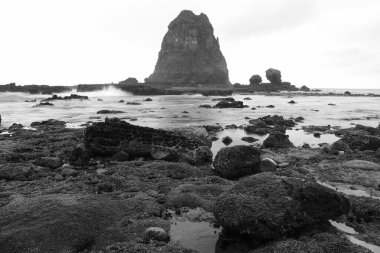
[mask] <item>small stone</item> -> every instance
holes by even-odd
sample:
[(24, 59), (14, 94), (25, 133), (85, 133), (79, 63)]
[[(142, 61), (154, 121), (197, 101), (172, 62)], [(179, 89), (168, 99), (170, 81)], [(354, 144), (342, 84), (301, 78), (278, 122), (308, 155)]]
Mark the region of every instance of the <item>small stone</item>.
[(105, 169), (99, 168), (101, 169), (97, 169), (96, 172), (97, 175), (102, 175), (106, 173), (108, 171)]
[(261, 160), (260, 165), (260, 171), (262, 172), (266, 172), (275, 171), (277, 168), (277, 163), (273, 160), (269, 158), (263, 158), (265, 159)]
[(111, 160), (114, 161), (122, 162), (127, 161), (128, 161), (129, 157), (129, 154), (123, 151), (119, 151), (119, 152), (112, 156)]
[(170, 241), (170, 237), (167, 232), (163, 229), (158, 227), (150, 227), (145, 231), (144, 236), (144, 243), (150, 243), (150, 241), (155, 240), (153, 241), (168, 242)]
[(319, 138), (321, 135), (321, 133), (317, 132), (313, 134), (314, 137)]
[(289, 166), (289, 163), (285, 162), (281, 163), (277, 166), (280, 168), (285, 168)]
[(80, 173), (76, 170), (71, 168), (65, 168), (61, 171), (61, 175), (65, 177), (70, 177), (70, 176), (74, 177), (78, 175)]

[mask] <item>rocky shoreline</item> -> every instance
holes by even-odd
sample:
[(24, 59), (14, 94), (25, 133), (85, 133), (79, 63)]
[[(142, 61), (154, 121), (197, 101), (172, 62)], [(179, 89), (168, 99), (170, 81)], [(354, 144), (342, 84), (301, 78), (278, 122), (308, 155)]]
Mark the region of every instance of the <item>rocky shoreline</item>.
[(153, 96), (156, 95), (169, 95), (200, 94), (204, 96), (230, 96), (234, 94), (238, 94), (274, 96), (289, 96), (293, 97), (304, 96), (317, 96), (315, 97), (326, 96), (353, 97), (380, 97), (380, 94), (368, 93), (357, 94), (346, 91), (341, 93), (337, 92), (325, 92), (310, 90), (312, 91), (306, 91), (295, 89), (288, 89), (276, 84), (262, 83), (258, 86), (248, 85), (235, 85), (227, 88), (216, 87), (212, 85), (204, 85), (201, 87), (197, 87), (194, 85), (184, 85), (178, 86), (158, 84), (154, 84), (138, 83), (136, 80), (136, 83), (121, 82), (118, 84), (82, 84), (75, 86), (60, 86), (38, 85), (32, 85), (18, 86), (14, 84), (0, 85), (0, 92), (21, 92), (31, 94), (38, 94), (49, 95), (70, 92), (74, 90), (78, 92), (91, 92), (105, 90), (111, 87), (137, 95)]
[[(349, 236), (370, 244), (380, 246), (378, 235), (380, 231), (380, 128), (358, 126), (335, 131), (342, 138), (335, 143), (318, 148), (294, 147), (286, 137), (286, 129), (294, 126), (296, 121), (275, 115), (249, 121), (253, 130), (262, 129), (271, 134), (262, 145), (233, 146), (222, 148), (213, 160), (210, 148), (214, 133), (222, 129), (207, 125), (201, 135), (197, 132), (176, 131), (172, 132), (133, 125), (116, 118), (92, 124), (85, 129), (70, 129), (65, 127), (65, 122), (54, 120), (34, 122), (31, 130), (15, 124), (0, 135), (0, 252), (197, 252), (171, 240), (176, 223), (171, 221), (175, 217), (186, 217), (188, 226), (206, 221), (221, 230), (215, 247), (226, 253), (232, 247), (244, 247), (246, 252), (371, 252), (363, 247), (353, 244)], [(348, 234), (334, 227), (330, 221), (345, 224), (354, 230), (355, 234)]]

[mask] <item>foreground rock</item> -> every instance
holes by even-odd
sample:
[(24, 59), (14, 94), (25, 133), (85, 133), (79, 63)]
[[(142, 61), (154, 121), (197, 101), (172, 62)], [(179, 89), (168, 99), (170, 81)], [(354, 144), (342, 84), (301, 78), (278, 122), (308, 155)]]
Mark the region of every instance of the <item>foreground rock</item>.
[(156, 245), (158, 244), (147, 244), (131, 242), (126, 242), (128, 243), (118, 243), (112, 244), (104, 248), (101, 252), (104, 253), (113, 253), (117, 252), (128, 253), (135, 253), (139, 252), (144, 253), (158, 253), (156, 252), (165, 253), (197, 253), (197, 251), (186, 249), (176, 244)]
[(250, 251), (249, 253), (265, 253), (269, 252), (278, 253), (282, 252), (291, 253), (298, 253), (302, 252), (315, 253), (325, 252), (332, 253), (371, 253), (371, 251), (364, 248), (360, 246), (352, 244), (347, 238), (341, 235), (337, 235), (329, 233), (322, 233), (311, 236), (313, 237), (303, 237), (297, 240), (295, 239), (291, 239), (280, 241), (268, 246), (258, 249)]
[[(137, 235), (132, 235), (126, 227), (121, 226), (122, 218), (133, 218), (133, 214), (141, 213), (140, 216), (152, 217), (160, 213), (158, 206), (153, 203), (130, 200), (112, 200), (100, 195), (95, 195), (91, 196), (87, 195), (55, 194), (28, 198), (19, 197), (15, 199), (10, 203), (0, 209), (0, 225), (2, 229), (0, 233), (0, 252), (79, 252), (88, 249), (99, 249), (115, 241), (119, 241), (135, 239)], [(143, 236), (143, 231), (135, 230), (140, 236)], [(151, 226), (157, 224), (157, 222), (151, 221)]]
[(98, 114), (115, 114), (124, 113), (124, 111), (114, 110), (101, 110), (96, 113)]
[(146, 80), (147, 83), (159, 83), (183, 85), (184, 84), (215, 84), (219, 86), (223, 86), (230, 85), (227, 66), (225, 59), (220, 50), (219, 41), (213, 34), (213, 28), (208, 18), (205, 14), (195, 15), (192, 11), (184, 10), (169, 25), (169, 29), (163, 40), (160, 53), (153, 73)]
[(217, 154), (213, 163), (215, 172), (225, 178), (230, 179), (236, 179), (244, 176), (249, 175), (260, 172), (260, 150), (252, 146), (239, 145), (231, 147), (225, 147), (220, 150)]
[(291, 237), (300, 235), (305, 229), (328, 222), (328, 220), (336, 218), (349, 211), (349, 203), (347, 199), (335, 191), (304, 178), (296, 177), (279, 176), (271, 173), (260, 173), (243, 179), (236, 184), (231, 190), (220, 196), (215, 206), (215, 215), (217, 220), (227, 231), (247, 237), (251, 239), (258, 244), (286, 236)]

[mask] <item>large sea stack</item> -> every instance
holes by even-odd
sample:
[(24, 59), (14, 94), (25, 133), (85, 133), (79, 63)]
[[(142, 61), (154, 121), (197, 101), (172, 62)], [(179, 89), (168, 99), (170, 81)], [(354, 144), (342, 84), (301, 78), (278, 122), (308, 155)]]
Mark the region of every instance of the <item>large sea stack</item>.
[(192, 11), (184, 10), (168, 26), (168, 31), (164, 37), (163, 40), (154, 72), (150, 77), (146, 79), (147, 83), (183, 85), (213, 84), (219, 86), (225, 86), (230, 85), (226, 61), (220, 49), (219, 40), (213, 35), (213, 28), (208, 18), (205, 14), (195, 15)]

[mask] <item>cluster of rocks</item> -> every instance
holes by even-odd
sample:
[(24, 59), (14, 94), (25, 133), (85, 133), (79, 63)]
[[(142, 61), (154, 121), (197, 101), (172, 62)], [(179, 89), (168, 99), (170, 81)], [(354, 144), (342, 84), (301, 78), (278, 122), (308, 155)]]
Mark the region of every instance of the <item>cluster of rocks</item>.
[(77, 87), (77, 92), (90, 92), (103, 90), (108, 88), (112, 85), (110, 84), (79, 84)]
[[(332, 180), (354, 180), (359, 170), (361, 183), (366, 172), (370, 183), (375, 186), (379, 171), (374, 162), (366, 164), (358, 160), (343, 160), (346, 156), (332, 156), (321, 149), (281, 148), (258, 148), (251, 146), (235, 146), (222, 148), (215, 156), (212, 168), (204, 165), (211, 162), (212, 153), (202, 140), (167, 131), (135, 126), (117, 119), (108, 119), (104, 122), (96, 123), (85, 130), (64, 128), (64, 122), (53, 120), (32, 123), (37, 131), (27, 130), (16, 124), (14, 134), (10, 137), (0, 136), (0, 187), (7, 190), (0, 197), (0, 252), (27, 252), (31, 247), (37, 252), (136, 252), (193, 252), (173, 243), (170, 236), (170, 215), (164, 210), (171, 209), (179, 215), (186, 215), (186, 209), (202, 208), (215, 218), (216, 224), (224, 228), (217, 244), (222, 246), (235, 241), (249, 246), (250, 252), (292, 252), (317, 250), (331, 252), (369, 252), (350, 242), (330, 225), (329, 220), (345, 220), (364, 233), (363, 237), (375, 239), (376, 226), (380, 221), (378, 209), (380, 202), (369, 198), (350, 198), (316, 182), (315, 178)], [(273, 129), (277, 126), (290, 127), (295, 124), (278, 116), (268, 116), (260, 119)], [(175, 158), (184, 149), (203, 158), (202, 166), (195, 167), (192, 159), (185, 159), (180, 162)], [(358, 126), (343, 134), (363, 133), (375, 138), (378, 134), (377, 129)], [(208, 133), (215, 133), (223, 129), (219, 126), (204, 126)], [(371, 143), (364, 138), (363, 143), (353, 142), (346, 145), (361, 145)], [(358, 153), (374, 159), (375, 155), (359, 150)], [(342, 145), (335, 144), (337, 149)]]
[(295, 120), (289, 119), (284, 119), (283, 116), (273, 115), (275, 116), (268, 115), (257, 119), (253, 119), (249, 120), (249, 125), (245, 126), (244, 129), (247, 133), (252, 134), (265, 135), (274, 132), (280, 132), (285, 134), (286, 129), (293, 128), (296, 124)]
[(283, 82), (282, 80), (281, 71), (273, 68), (269, 68), (266, 72), (266, 77), (270, 83), (263, 83), (262, 77), (256, 74), (252, 76), (249, 80), (249, 85), (243, 86), (239, 84), (234, 86), (236, 91), (259, 92), (267, 92), (290, 91), (310, 91), (310, 89), (305, 85), (300, 88), (295, 87), (297, 86), (292, 85), (288, 82)]
[(206, 104), (198, 106), (201, 108), (245, 108), (249, 106), (245, 105), (244, 104), (242, 101), (237, 101), (233, 98), (232, 97), (228, 97), (226, 98), (221, 98), (213, 99), (213, 101), (218, 101), (218, 103), (213, 106)]
[(51, 96), (53, 97), (47, 98), (41, 101), (44, 102), (58, 100), (69, 100), (73, 99), (88, 100), (88, 96), (83, 96), (75, 94), (71, 94), (70, 96), (65, 96), (63, 97), (56, 95)]
[(69, 92), (74, 88), (71, 86), (59, 86), (39, 85), (17, 85), (14, 83), (4, 85), (0, 85), (0, 92), (22, 92), (32, 94), (49, 94), (65, 92)]

